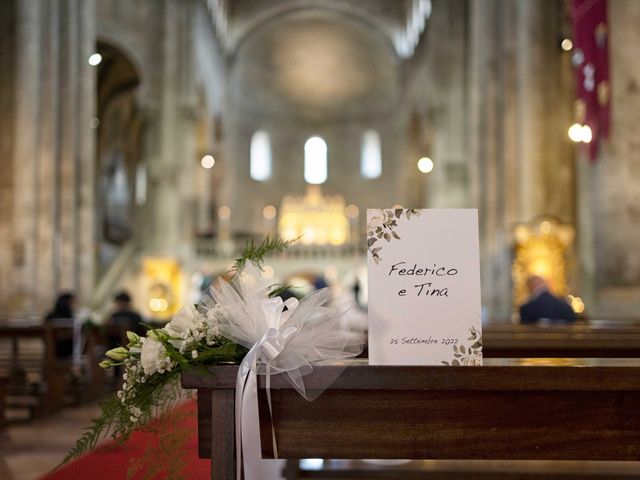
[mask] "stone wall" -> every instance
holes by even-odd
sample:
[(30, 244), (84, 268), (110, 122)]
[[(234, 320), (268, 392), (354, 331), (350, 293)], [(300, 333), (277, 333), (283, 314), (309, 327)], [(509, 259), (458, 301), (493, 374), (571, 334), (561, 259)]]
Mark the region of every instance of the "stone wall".
[(592, 165), (585, 157), (577, 159), (584, 178), (584, 188), (591, 192), (584, 192), (583, 201), (585, 205), (583, 234), (592, 243), (584, 248), (583, 255), (594, 255), (591, 261), (587, 256), (586, 263), (592, 266), (593, 270), (587, 272), (585, 281), (591, 284), (593, 294), (592, 301), (596, 315), (627, 318), (636, 317), (640, 305), (640, 87), (640, 65), (637, 60), (637, 51), (640, 44), (640, 32), (637, 27), (640, 21), (640, 3), (629, 0), (615, 0), (608, 3), (610, 68), (612, 91), (612, 118), (610, 139), (603, 146), (598, 160)]

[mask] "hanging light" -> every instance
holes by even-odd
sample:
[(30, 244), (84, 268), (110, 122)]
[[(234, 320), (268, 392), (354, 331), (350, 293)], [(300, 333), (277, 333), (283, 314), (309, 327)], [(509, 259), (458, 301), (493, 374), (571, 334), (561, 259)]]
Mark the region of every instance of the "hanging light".
[(202, 167), (206, 169), (211, 169), (215, 164), (215, 159), (212, 155), (208, 154), (202, 157), (201, 162), (200, 162)]
[(88, 59), (88, 64), (92, 66), (96, 66), (100, 64), (102, 60), (102, 55), (98, 53), (93, 53)]
[(591, 128), (587, 125), (583, 125), (578, 123), (574, 123), (568, 130), (568, 135), (570, 139), (574, 142), (579, 143), (589, 143), (592, 141), (593, 135)]
[(434, 164), (432, 160), (428, 157), (423, 157), (419, 159), (418, 164), (418, 168), (420, 172), (424, 173), (428, 173), (432, 171), (434, 167)]
[(572, 50), (573, 48), (573, 44), (572, 40), (568, 38), (564, 38), (561, 42), (561, 47), (563, 51), (568, 52)]
[(582, 127), (583, 126), (578, 123), (574, 123), (569, 129), (568, 131), (568, 135), (570, 139), (574, 142), (578, 143), (582, 141)]

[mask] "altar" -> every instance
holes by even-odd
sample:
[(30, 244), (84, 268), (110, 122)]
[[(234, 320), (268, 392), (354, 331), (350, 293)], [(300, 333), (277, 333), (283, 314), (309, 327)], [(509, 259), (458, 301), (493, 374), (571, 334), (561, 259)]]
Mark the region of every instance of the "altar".
[[(336, 381), (315, 402), (307, 402), (283, 379), (276, 376), (271, 379), (273, 423), (280, 458), (380, 459), (483, 460), (552, 460), (544, 478), (554, 478), (554, 461), (624, 461), (640, 470), (640, 361), (633, 359), (559, 359), (487, 359), (484, 367), (397, 366), (370, 366), (365, 359), (317, 366), (305, 379), (309, 388), (325, 384), (324, 379), (341, 371)], [(212, 461), (211, 479), (232, 479), (235, 474), (234, 441), (234, 400), (237, 366), (218, 366), (209, 368), (209, 374), (185, 373), (182, 378), (182, 387), (198, 389), (199, 455)], [(271, 421), (264, 391), (264, 377), (259, 377), (260, 426), (263, 458), (272, 458)]]

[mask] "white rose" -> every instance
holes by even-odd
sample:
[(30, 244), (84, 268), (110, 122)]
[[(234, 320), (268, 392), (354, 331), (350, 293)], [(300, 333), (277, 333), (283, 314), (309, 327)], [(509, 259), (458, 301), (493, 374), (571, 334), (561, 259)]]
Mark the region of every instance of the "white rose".
[(194, 328), (196, 320), (199, 315), (194, 307), (183, 307), (172, 319), (165, 327), (165, 329), (172, 337), (180, 337), (185, 332)]
[(152, 338), (146, 338), (142, 346), (140, 359), (145, 375), (151, 375), (155, 373), (159, 370), (159, 367), (166, 358), (166, 351), (162, 343)]

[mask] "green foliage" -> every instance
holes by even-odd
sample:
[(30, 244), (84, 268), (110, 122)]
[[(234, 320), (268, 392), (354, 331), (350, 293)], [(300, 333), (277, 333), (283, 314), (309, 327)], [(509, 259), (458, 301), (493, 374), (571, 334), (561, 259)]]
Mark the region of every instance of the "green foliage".
[(247, 262), (251, 262), (261, 269), (264, 262), (264, 257), (274, 252), (282, 252), (292, 243), (298, 239), (290, 240), (285, 240), (279, 237), (271, 238), (268, 235), (259, 245), (255, 245), (252, 239), (246, 245), (242, 255), (236, 259), (232, 270), (238, 272), (243, 269)]
[(191, 362), (192, 365), (199, 365), (234, 364), (240, 363), (249, 350), (236, 343), (226, 339), (221, 339), (219, 347), (211, 348), (206, 348), (199, 352), (197, 362)]
[[(92, 420), (92, 424), (67, 454), (61, 463), (61, 465), (95, 448), (98, 443), (110, 436), (119, 442), (125, 442), (139, 423), (131, 421), (130, 404), (123, 403), (115, 394), (107, 398), (101, 405), (101, 415), (97, 418)], [(151, 419), (152, 415), (158, 411), (162, 411), (172, 406), (179, 397), (179, 392), (174, 384), (179, 380), (179, 371), (174, 371), (167, 374), (155, 374), (137, 388), (132, 401), (143, 413), (142, 418), (147, 421)], [(161, 390), (166, 390), (161, 396)]]
[(127, 474), (128, 479), (134, 478), (138, 473), (141, 480), (151, 480), (164, 471), (166, 480), (182, 480), (184, 476), (183, 471), (186, 464), (186, 444), (192, 432), (183, 426), (184, 422), (188, 416), (188, 412), (183, 409), (172, 409), (166, 411), (161, 418), (161, 422), (153, 422), (143, 427), (144, 430), (154, 433), (154, 437), (147, 445), (141, 457), (132, 459)]
[(289, 284), (274, 284), (269, 287), (270, 288), (269, 295), (271, 298), (280, 296), (284, 292), (293, 288), (293, 285)]
[[(155, 418), (161, 413), (171, 408), (184, 395), (179, 384), (180, 373), (187, 368), (220, 364), (238, 364), (244, 357), (248, 350), (240, 345), (223, 337), (218, 337), (213, 345), (209, 345), (204, 341), (197, 342), (189, 348), (189, 353), (195, 349), (198, 353), (197, 359), (182, 353), (169, 342), (173, 339), (163, 330), (153, 330), (153, 336), (161, 341), (169, 358), (174, 366), (170, 371), (157, 372), (149, 376), (143, 374), (136, 354), (129, 354), (129, 358), (123, 362), (112, 362), (109, 366), (125, 364), (128, 381), (131, 385), (128, 390), (119, 392), (120, 397), (113, 395), (101, 404), (101, 415), (92, 421), (91, 425), (63, 460), (62, 464), (91, 450), (102, 440), (109, 436), (118, 441), (125, 441), (135, 429)], [(136, 416), (131, 414), (136, 411), (141, 412)]]

